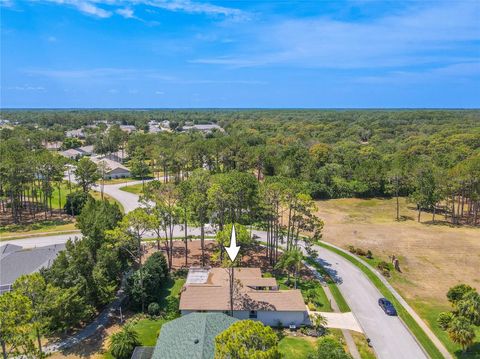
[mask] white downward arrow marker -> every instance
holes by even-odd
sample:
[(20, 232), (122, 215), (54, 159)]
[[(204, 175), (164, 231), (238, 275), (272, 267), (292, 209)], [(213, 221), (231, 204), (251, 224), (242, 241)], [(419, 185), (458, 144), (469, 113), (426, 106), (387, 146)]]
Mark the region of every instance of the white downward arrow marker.
[(232, 225), (232, 231), (231, 235), (230, 246), (225, 248), (232, 262), (233, 262), (238, 254), (240, 248), (241, 247), (236, 245), (236, 234), (234, 225)]

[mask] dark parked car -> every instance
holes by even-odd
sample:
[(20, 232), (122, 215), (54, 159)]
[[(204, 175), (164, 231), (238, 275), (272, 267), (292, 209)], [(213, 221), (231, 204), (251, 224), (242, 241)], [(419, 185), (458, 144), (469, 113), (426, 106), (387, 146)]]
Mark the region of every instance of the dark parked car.
[(396, 316), (397, 314), (397, 313), (392, 303), (385, 298), (380, 298), (378, 301), (379, 306), (381, 307), (386, 314), (392, 316)]

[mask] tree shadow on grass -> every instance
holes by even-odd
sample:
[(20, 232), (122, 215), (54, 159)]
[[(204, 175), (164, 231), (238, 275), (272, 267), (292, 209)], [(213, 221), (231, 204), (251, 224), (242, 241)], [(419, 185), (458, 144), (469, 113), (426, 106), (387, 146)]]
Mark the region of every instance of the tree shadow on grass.
[(454, 354), (455, 358), (462, 359), (479, 359), (480, 357), (480, 342), (476, 341), (472, 346), (470, 346), (466, 352), (461, 351), (463, 350), (458, 350), (454, 352)]

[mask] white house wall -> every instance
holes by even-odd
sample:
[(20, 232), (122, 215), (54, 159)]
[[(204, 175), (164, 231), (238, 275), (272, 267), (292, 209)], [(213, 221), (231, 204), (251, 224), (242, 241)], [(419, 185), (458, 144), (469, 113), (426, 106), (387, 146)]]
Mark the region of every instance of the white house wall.
[[(261, 321), (263, 324), (276, 327), (281, 323), (285, 328), (293, 324), (298, 327), (308, 323), (308, 313), (305, 311), (257, 311), (257, 319), (249, 318), (249, 311), (234, 311), (234, 317), (241, 320), (249, 320), (247, 319), (257, 320)], [(196, 311), (181, 310), (182, 316)], [(224, 313), (228, 314), (228, 312), (218, 311), (208, 311), (211, 312), (217, 312)]]
[(106, 177), (111, 179), (114, 178), (121, 178), (130, 177), (131, 174), (130, 171), (119, 168), (118, 168), (111, 171), (106, 174)]

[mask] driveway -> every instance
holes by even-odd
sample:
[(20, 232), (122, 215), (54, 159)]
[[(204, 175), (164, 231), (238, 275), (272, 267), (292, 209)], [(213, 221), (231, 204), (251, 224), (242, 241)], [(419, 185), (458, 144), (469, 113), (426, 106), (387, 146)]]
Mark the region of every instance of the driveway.
[(309, 311), (309, 314), (314, 315), (318, 314), (326, 318), (327, 322), (326, 327), (329, 328), (334, 328), (351, 330), (363, 333), (363, 331), (352, 312), (342, 313), (327, 312)]
[[(121, 190), (120, 188), (123, 187), (142, 183), (142, 181), (132, 181), (127, 184), (123, 183), (111, 185), (104, 185), (104, 193), (114, 198), (121, 203), (124, 209), (125, 213), (129, 212), (140, 206), (138, 201), (139, 197), (138, 195)], [(100, 186), (96, 185), (95, 190), (100, 191)]]

